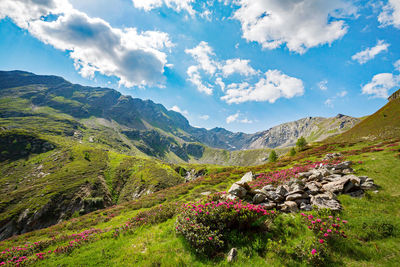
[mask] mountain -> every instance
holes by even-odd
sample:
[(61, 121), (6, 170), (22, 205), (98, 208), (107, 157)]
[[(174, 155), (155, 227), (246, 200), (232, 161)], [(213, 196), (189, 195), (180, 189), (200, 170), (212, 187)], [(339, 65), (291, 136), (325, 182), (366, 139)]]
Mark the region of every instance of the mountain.
[[(369, 141), (396, 138), (400, 137), (400, 97), (395, 98), (391, 98), (389, 102), (375, 113), (371, 115), (366, 118), (349, 130), (337, 136), (329, 138), (327, 141), (335, 141), (333, 142), (342, 141), (353, 142), (369, 140)], [(400, 95), (400, 90), (393, 94)]]
[[(143, 100), (122, 95), (114, 89), (84, 86), (70, 83), (62, 78), (56, 76), (36, 75), (32, 73), (20, 71), (2, 72), (0, 74), (0, 96), (1, 102), (0, 109), (2, 118), (18, 118), (2, 127), (19, 127), (26, 129), (33, 122), (26, 122), (20, 118), (32, 117), (44, 119), (55, 115), (63, 117), (63, 122), (69, 125), (63, 134), (85, 138), (93, 142), (103, 143), (114, 149), (118, 147), (122, 152), (134, 155), (146, 155), (173, 162), (186, 162), (211, 163), (201, 159), (210, 157), (205, 152), (222, 154), (205, 147), (230, 150), (266, 149), (258, 161), (272, 148), (285, 148), (293, 145), (299, 136), (305, 136), (308, 141), (318, 141), (328, 136), (340, 133), (356, 124), (358, 119), (341, 115), (334, 118), (307, 118), (277, 126), (265, 131), (253, 134), (234, 133), (222, 128), (216, 128), (208, 130), (191, 126), (186, 118), (179, 113), (166, 109), (162, 104), (157, 104), (150, 100)], [(47, 123), (42, 130), (49, 132), (56, 132), (61, 129), (46, 129)], [(228, 160), (235, 157), (232, 152), (228, 152)], [(230, 163), (241, 164), (242, 160)], [(218, 163), (222, 164), (225, 162), (217, 159)], [(6, 104), (13, 101), (13, 105)], [(58, 118), (56, 122), (61, 123)]]

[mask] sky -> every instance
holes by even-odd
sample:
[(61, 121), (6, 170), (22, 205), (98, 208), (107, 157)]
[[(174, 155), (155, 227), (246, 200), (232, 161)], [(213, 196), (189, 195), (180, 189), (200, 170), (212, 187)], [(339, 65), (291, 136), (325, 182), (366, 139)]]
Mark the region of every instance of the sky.
[(154, 101), (185, 116), (193, 126), (206, 128), (223, 127), (229, 130), (250, 133), (265, 130), (279, 124), (311, 116), (332, 117), (339, 113), (359, 117), (371, 114), (387, 103), (387, 97), (400, 87), (400, 0), (373, 1), (315, 0), (112, 0), (0, 0), (0, 70), (23, 70), (41, 74), (61, 76), (73, 83), (113, 88), (126, 95)]

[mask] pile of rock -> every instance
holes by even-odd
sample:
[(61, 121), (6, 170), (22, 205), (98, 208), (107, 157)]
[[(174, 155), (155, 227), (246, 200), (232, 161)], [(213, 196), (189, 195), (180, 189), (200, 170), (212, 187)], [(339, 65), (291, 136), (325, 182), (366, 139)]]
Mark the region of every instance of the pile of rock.
[(365, 190), (377, 189), (377, 187), (372, 179), (365, 176), (356, 176), (352, 174), (351, 161), (347, 161), (336, 164), (321, 165), (309, 171), (299, 174), (298, 178), (294, 178), (288, 182), (278, 186), (270, 185), (265, 186), (261, 189), (251, 189), (249, 183), (255, 178), (251, 172), (245, 174), (240, 181), (233, 184), (228, 192), (227, 199), (242, 199), (262, 206), (266, 209), (276, 209), (288, 212), (296, 212), (300, 210), (310, 211), (314, 208), (327, 208), (333, 210), (339, 210), (342, 208), (340, 203), (337, 199), (337, 195), (342, 194), (347, 194), (354, 197), (359, 197), (363, 196)]

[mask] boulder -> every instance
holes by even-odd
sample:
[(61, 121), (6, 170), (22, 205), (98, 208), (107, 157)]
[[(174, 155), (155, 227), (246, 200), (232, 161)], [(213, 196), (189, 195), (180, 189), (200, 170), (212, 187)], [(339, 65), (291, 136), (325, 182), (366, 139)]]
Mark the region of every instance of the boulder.
[(236, 248), (232, 248), (229, 252), (227, 258), (227, 262), (233, 262), (237, 260), (237, 258), (238, 252)]
[(302, 203), (300, 205), (300, 209), (306, 211), (311, 211), (313, 209), (311, 205), (310, 204)]
[(268, 210), (273, 209), (277, 207), (277, 204), (273, 202), (264, 202), (266, 203), (262, 203), (258, 206), (260, 206), (264, 209)]
[(274, 202), (280, 202), (285, 198), (282, 196), (277, 194), (276, 192), (272, 191), (268, 191), (265, 193), (267, 193), (266, 195), (268, 199), (273, 201)]
[(364, 181), (366, 182), (362, 183), (360, 187), (362, 188), (360, 189), (367, 190), (373, 190), (377, 188), (377, 187), (373, 182), (369, 181)]
[(308, 195), (307, 194), (303, 192), (304, 193), (297, 193), (291, 194), (286, 197), (286, 201), (293, 201), (297, 199), (301, 199), (308, 198)]
[(308, 193), (312, 195), (315, 195), (319, 193), (321, 186), (320, 184), (319, 188), (316, 183), (312, 182), (314, 183), (310, 183), (306, 184), (305, 189), (308, 189)]
[(253, 198), (253, 202), (254, 204), (258, 204), (262, 202), (266, 199), (266, 195), (264, 194), (255, 194)]
[(289, 193), (288, 191), (287, 195), (290, 195), (298, 193), (304, 193), (304, 186), (303, 186), (300, 184), (297, 183), (293, 184), (290, 188)]
[(275, 193), (281, 196), (285, 196), (288, 192), (284, 186), (281, 185), (277, 187)]
[(300, 178), (306, 178), (310, 177), (313, 173), (314, 172), (309, 171), (307, 172), (299, 173), (298, 176)]
[(238, 181), (235, 183), (242, 186), (247, 185), (249, 185), (247, 184), (253, 181), (253, 175), (251, 171), (249, 172), (248, 172), (241, 178), (242, 179)]
[(310, 200), (307, 196), (307, 198), (302, 198), (294, 200), (298, 205), (299, 206), (304, 203), (305, 204), (310, 204)]
[(236, 183), (234, 183), (229, 190), (228, 193), (235, 196), (239, 198), (243, 198), (247, 193), (247, 190), (243, 187), (240, 185)]
[(349, 179), (354, 185), (359, 186), (360, 186), (361, 183), (361, 179), (358, 177), (354, 175), (350, 175), (352, 174), (344, 176), (344, 178), (349, 178)]
[(282, 210), (282, 211), (287, 212), (298, 212), (299, 210), (296, 202), (292, 201), (286, 201), (283, 203)]
[(321, 209), (321, 208), (325, 208), (330, 209), (336, 211), (338, 211), (342, 208), (339, 202), (331, 197), (329, 194), (317, 194), (319, 195), (312, 196), (311, 199), (311, 205)]
[(276, 188), (272, 185), (267, 185), (263, 187), (262, 190), (265, 191), (274, 191), (275, 189)]
[[(336, 194), (337, 193), (342, 193), (345, 187), (349, 182), (351, 183), (349, 178), (343, 177), (339, 178), (334, 181), (323, 185), (322, 188), (327, 191), (329, 191)], [(348, 187), (347, 189), (349, 189)]]

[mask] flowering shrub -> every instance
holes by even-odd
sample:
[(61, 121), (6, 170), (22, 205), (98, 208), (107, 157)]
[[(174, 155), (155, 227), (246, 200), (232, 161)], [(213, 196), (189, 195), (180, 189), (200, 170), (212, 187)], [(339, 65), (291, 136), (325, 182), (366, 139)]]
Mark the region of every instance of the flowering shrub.
[(216, 201), (211, 200), (216, 196), (194, 203), (184, 204), (182, 212), (178, 216), (176, 222), (176, 232), (182, 235), (197, 252), (203, 254), (211, 256), (213, 255), (224, 247), (227, 235), (232, 229), (246, 231), (259, 226), (267, 219), (272, 219), (274, 215), (274, 211), (268, 211), (257, 205), (245, 204), (240, 201), (225, 201), (221, 199)]
[(325, 161), (310, 162), (312, 161), (306, 161), (307, 163), (306, 165), (291, 167), (293, 168), (259, 174), (254, 181), (250, 182), (249, 184), (251, 188), (261, 188), (269, 184), (277, 184), (282, 183), (287, 181), (291, 178), (297, 177), (299, 173), (305, 172), (318, 166), (324, 166), (330, 164), (337, 164), (341, 162), (340, 160), (329, 161), (323, 160)]
[(316, 242), (314, 242), (314, 247), (308, 251), (309, 258), (309, 262), (315, 263), (321, 261), (323, 257), (327, 252), (327, 245), (333, 240), (347, 237), (343, 229), (347, 223), (347, 221), (340, 218), (339, 217), (329, 216), (321, 218), (317, 218), (312, 215), (301, 213), (304, 219), (304, 221), (307, 226), (314, 234), (316, 238)]

